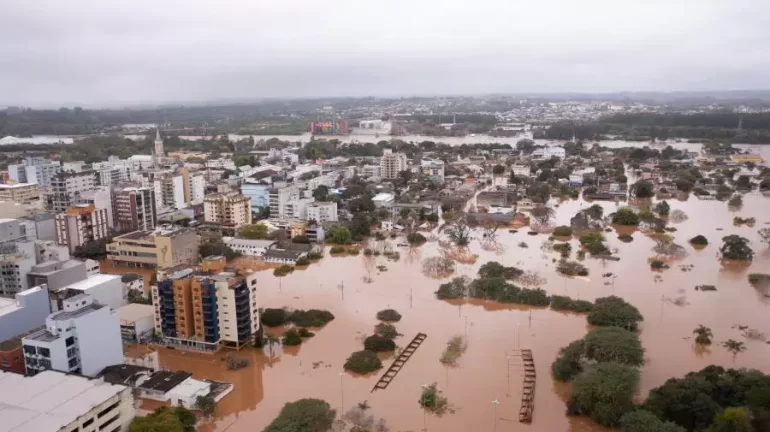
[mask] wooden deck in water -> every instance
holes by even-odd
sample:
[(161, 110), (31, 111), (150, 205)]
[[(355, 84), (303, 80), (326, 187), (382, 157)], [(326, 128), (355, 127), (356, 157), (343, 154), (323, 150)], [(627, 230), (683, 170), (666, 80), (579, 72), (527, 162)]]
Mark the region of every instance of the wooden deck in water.
[(423, 333), (418, 333), (394, 361), (386, 371), (380, 378), (373, 388), (372, 392), (379, 389), (385, 390), (408, 360), (427, 337), (427, 335)]
[(531, 423), (533, 417), (535, 394), (536, 372), (531, 349), (521, 349), (521, 354), (524, 370), (523, 385), (520, 412), (519, 413), (519, 421), (523, 423)]

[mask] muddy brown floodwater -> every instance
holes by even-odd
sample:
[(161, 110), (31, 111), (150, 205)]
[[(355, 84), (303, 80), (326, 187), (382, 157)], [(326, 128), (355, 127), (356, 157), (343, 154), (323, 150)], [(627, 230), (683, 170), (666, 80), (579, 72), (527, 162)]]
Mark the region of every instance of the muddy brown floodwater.
[[(479, 301), (454, 303), (437, 300), (433, 293), (444, 280), (422, 275), (422, 259), (441, 255), (438, 242), (432, 241), (416, 249), (397, 248), (402, 256), (397, 263), (382, 257), (330, 257), (286, 277), (281, 282), (268, 271), (260, 272), (258, 297), (262, 307), (318, 308), (331, 310), (337, 318), (298, 348), (288, 351), (276, 346), (274, 357), (249, 348), (233, 354), (250, 359), (252, 365), (239, 371), (227, 371), (223, 358), (229, 351), (211, 356), (161, 349), (158, 356), (162, 367), (192, 371), (195, 376), (233, 382), (236, 389), (218, 405), (215, 417), (201, 427), (209, 431), (254, 432), (264, 428), (287, 402), (306, 397), (325, 399), (335, 409), (344, 411), (367, 399), (374, 417), (385, 417), (392, 431), (493, 431), (495, 419), (494, 400), (498, 400), (497, 431), (604, 431), (584, 418), (566, 418), (564, 399), (569, 396), (568, 386), (553, 382), (549, 368), (560, 347), (584, 336), (588, 330), (585, 316), (536, 308)], [(746, 282), (749, 271), (770, 271), (770, 250), (758, 240), (757, 230), (770, 222), (770, 199), (754, 193), (745, 196), (743, 209), (732, 213), (724, 202), (701, 201), (692, 196), (687, 202), (669, 200), (672, 210), (684, 210), (690, 217), (671, 234), (689, 253), (663, 272), (651, 272), (648, 262), (655, 242), (638, 230), (630, 244), (619, 241), (615, 232), (607, 233), (609, 246), (617, 250), (618, 262), (585, 259), (590, 274), (588, 278), (568, 279), (555, 273), (554, 253), (540, 250), (548, 235), (529, 236), (525, 229), (513, 234), (503, 230), (497, 235), (502, 248), (482, 248), (478, 229), (469, 251), (480, 256), (473, 264), (458, 264), (456, 275), (474, 276), (481, 264), (493, 260), (536, 272), (547, 281), (541, 286), (550, 294), (562, 294), (589, 300), (615, 293), (638, 307), (645, 317), (640, 333), (646, 353), (638, 399), (669, 378), (712, 364), (754, 368), (770, 372), (770, 344), (746, 340), (748, 349), (735, 359), (718, 344), (730, 338), (744, 340), (734, 325), (739, 324), (770, 333), (769, 304)], [(429, 335), (386, 390), (371, 391), (380, 374), (360, 378), (343, 372), (342, 365), (351, 352), (362, 349), (362, 338), (373, 331), (376, 311), (391, 307), (402, 313), (397, 344), (403, 347), (420, 331)], [(519, 347), (532, 349), (537, 370), (536, 401), (532, 426), (518, 423), (522, 369), (519, 357), (506, 358)], [(751, 266), (723, 267), (715, 256), (723, 236), (735, 233), (749, 238), (757, 254)], [(440, 417), (424, 414), (417, 402), (422, 385), (436, 382), (455, 411)], [(440, 354), (451, 336), (468, 332), (468, 348), (456, 367), (448, 368), (439, 363)], [(715, 344), (704, 352), (694, 349), (692, 331), (699, 324), (712, 328)], [(568, 224), (570, 217), (590, 203), (575, 199), (558, 204), (556, 225)], [(757, 217), (755, 228), (732, 226), (734, 215)], [(706, 235), (710, 243), (705, 249), (693, 250), (687, 240), (698, 234)], [(718, 291), (695, 291), (695, 285), (714, 284)], [(615, 210), (617, 204), (601, 202), (606, 214)], [(601, 276), (608, 271), (617, 276), (613, 284)], [(692, 265), (692, 271), (682, 271), (679, 265)], [(670, 300), (684, 297), (680, 307)], [(572, 239), (573, 251), (578, 249), (578, 239)], [(131, 350), (134, 355), (147, 349), (141, 348)], [(517, 247), (523, 240), (529, 248)], [(383, 264), (388, 271), (377, 270)]]

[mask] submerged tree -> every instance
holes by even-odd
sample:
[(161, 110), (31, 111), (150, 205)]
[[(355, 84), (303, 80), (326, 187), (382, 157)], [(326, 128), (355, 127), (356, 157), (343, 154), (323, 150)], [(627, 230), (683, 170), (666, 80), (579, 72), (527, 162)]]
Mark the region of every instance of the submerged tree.
[(535, 220), (542, 224), (547, 224), (549, 220), (553, 217), (555, 213), (553, 209), (544, 205), (538, 205), (532, 209), (530, 213)]
[(746, 350), (747, 349), (744, 342), (736, 341), (732, 339), (729, 339), (721, 345), (733, 354), (733, 362), (734, 362), (738, 354)]
[(712, 342), (711, 339), (713, 336), (711, 329), (700, 324), (693, 332), (696, 336), (695, 343), (702, 345), (711, 345)]
[(723, 258), (734, 260), (752, 261), (755, 252), (749, 247), (749, 240), (744, 237), (733, 234), (728, 236), (723, 237), (723, 244), (720, 250)]
[(465, 216), (463, 216), (454, 220), (447, 228), (447, 232), (449, 236), (450, 240), (458, 246), (467, 246), (470, 242), (470, 235), (471, 229)]

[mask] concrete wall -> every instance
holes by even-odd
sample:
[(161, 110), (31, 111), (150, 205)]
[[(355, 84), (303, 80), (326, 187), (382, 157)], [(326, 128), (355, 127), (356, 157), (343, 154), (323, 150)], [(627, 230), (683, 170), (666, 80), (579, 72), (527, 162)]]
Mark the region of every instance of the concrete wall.
[(123, 363), (122, 343), (118, 313), (105, 307), (78, 318), (75, 322), (75, 331), (78, 339), (77, 343), (81, 365), (81, 370), (83, 375), (92, 377), (97, 375), (101, 370), (108, 366)]
[(21, 308), (0, 316), (0, 341), (4, 341), (39, 327), (45, 326), (45, 319), (50, 312), (47, 285), (35, 287), (19, 293), (15, 296), (17, 303)]

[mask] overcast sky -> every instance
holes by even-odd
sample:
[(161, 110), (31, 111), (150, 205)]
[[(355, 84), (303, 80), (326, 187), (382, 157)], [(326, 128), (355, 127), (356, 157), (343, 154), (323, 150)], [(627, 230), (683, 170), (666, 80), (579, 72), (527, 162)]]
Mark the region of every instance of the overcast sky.
[(0, 105), (54, 106), (65, 105), (100, 106), (273, 97), (390, 96), (532, 92), (590, 92), (761, 89), (770, 88), (770, 0), (606, 0), (316, 0), (0, 0)]

